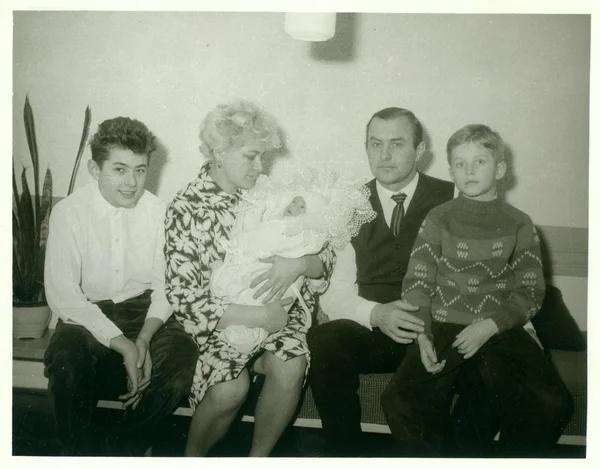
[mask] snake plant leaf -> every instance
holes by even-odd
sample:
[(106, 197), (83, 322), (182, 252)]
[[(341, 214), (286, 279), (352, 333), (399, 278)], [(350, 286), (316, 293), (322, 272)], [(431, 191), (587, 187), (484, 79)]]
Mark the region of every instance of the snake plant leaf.
[(34, 214), (32, 198), (26, 176), (27, 167), (24, 167), (21, 174), (21, 178), (22, 192), (19, 205), (18, 215), (21, 229), (30, 233), (35, 234), (35, 214)]
[[(34, 186), (31, 191), (27, 179), (27, 168), (24, 167), (21, 173), (21, 194), (17, 186), (18, 172), (13, 165), (12, 181), (13, 192), (13, 304), (19, 304), (45, 301), (43, 279), (45, 254), (49, 230), (49, 222), (52, 209), (52, 193), (53, 189), (52, 174), (48, 167), (45, 173), (43, 186), (40, 192), (40, 164), (33, 112), (28, 96), (26, 97), (24, 111), (25, 132), (33, 168), (33, 176)], [(88, 105), (86, 109), (83, 131), (69, 190), (71, 192), (89, 132), (91, 117), (91, 112)]]
[(18, 191), (17, 187), (15, 171), (14, 165), (13, 163), (12, 174), (12, 179), (13, 199), (13, 215), (16, 215), (14, 210), (17, 210), (18, 204)]
[(36, 197), (35, 202), (36, 213), (38, 213), (40, 204), (38, 197), (40, 193), (39, 178), (39, 157), (37, 144), (33, 111), (29, 101), (28, 96), (26, 96), (24, 111), (24, 120), (26, 136), (33, 166), (34, 188)]
[(77, 174), (83, 154), (86, 142), (88, 138), (91, 119), (91, 111), (89, 106), (87, 106), (85, 111), (85, 115), (83, 127), (82, 134), (77, 155), (75, 161), (73, 171), (71, 177), (67, 195), (70, 195), (73, 191)]
[(12, 216), (12, 229), (13, 251), (13, 275), (14, 283), (21, 284), (22, 282), (22, 277), (21, 270), (19, 266), (18, 257), (14, 254), (18, 252), (19, 238), (19, 232), (20, 232), (18, 219), (17, 214), (15, 209), (13, 209)]
[(23, 288), (28, 292), (33, 283), (33, 278), (35, 274), (36, 254), (35, 240), (37, 237), (33, 204), (31, 195), (27, 181), (26, 174), (27, 168), (24, 167), (21, 176), (22, 192), (18, 207), (19, 231), (18, 229), (19, 249), (17, 254), (20, 269), (23, 274)]
[(52, 192), (53, 188), (52, 183), (52, 175), (49, 167), (47, 169), (45, 175), (42, 193), (40, 210), (38, 215), (39, 217), (37, 225), (39, 236), (39, 245), (41, 249), (45, 249), (45, 246), (47, 238), (47, 232), (45, 237), (43, 236), (42, 231), (44, 222), (47, 223), (52, 206)]
[[(37, 238), (38, 253), (36, 261), (36, 279), (44, 279), (44, 269), (45, 255), (49, 229), (49, 221), (52, 208), (52, 177), (50, 169), (47, 168), (44, 180), (38, 230), (38, 240)], [(42, 296), (39, 300), (40, 301), (46, 300)], [(43, 288), (40, 293), (43, 295)]]

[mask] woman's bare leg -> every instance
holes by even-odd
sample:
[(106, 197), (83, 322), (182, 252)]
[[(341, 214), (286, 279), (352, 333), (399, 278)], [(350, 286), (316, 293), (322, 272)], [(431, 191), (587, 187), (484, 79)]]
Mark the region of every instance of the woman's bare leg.
[(247, 395), (249, 387), (249, 376), (247, 370), (244, 370), (237, 379), (217, 384), (209, 388), (205, 396), (194, 412), (190, 426), (185, 451), (185, 456), (192, 457), (205, 456), (212, 447), (224, 437)]
[(254, 370), (265, 375), (265, 382), (259, 398), (255, 413), (255, 426), (250, 456), (268, 456), (292, 418), (296, 410), (301, 393), (307, 362), (306, 358), (302, 356), (285, 361), (266, 351), (257, 361)]

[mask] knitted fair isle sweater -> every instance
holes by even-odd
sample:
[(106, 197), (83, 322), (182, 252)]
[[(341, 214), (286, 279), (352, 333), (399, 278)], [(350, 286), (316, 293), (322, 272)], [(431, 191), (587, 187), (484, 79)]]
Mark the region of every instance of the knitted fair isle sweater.
[(431, 337), (431, 321), (467, 325), (489, 318), (495, 322), (501, 332), (525, 323), (540, 309), (545, 292), (539, 237), (531, 220), (526, 214), (498, 199), (487, 202), (472, 200), (461, 196), (436, 207), (429, 212), (420, 229), (412, 251), (407, 273), (402, 283), (403, 299), (420, 307), (416, 315), (425, 321), (425, 333)]

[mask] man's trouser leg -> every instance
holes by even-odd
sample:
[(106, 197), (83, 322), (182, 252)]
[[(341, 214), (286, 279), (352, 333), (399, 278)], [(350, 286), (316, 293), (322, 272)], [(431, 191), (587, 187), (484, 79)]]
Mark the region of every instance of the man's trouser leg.
[(407, 346), (396, 343), (376, 329), (372, 331), (354, 321), (342, 319), (328, 322), (310, 330), (307, 336), (311, 357), (310, 387), (321, 418), (327, 456), (350, 456), (363, 454), (360, 422), (362, 417), (358, 393), (359, 385), (359, 374), (364, 373), (381, 373), (394, 371), (403, 358)]
[[(98, 399), (116, 400), (121, 395), (126, 393), (126, 373), (121, 355), (100, 344), (84, 327), (59, 322), (45, 357), (46, 373), (49, 379), (49, 390), (59, 438), (63, 444), (67, 454), (88, 454), (99, 450), (90, 447), (103, 448), (99, 438), (105, 438), (97, 430), (92, 421), (92, 415)], [(171, 414), (183, 397), (189, 392), (198, 355), (197, 345), (172, 317), (157, 331), (150, 344), (150, 352), (153, 363), (151, 383), (143, 393), (136, 409), (128, 408), (108, 434), (108, 453), (116, 455), (142, 455), (151, 443), (153, 433), (165, 417)], [(110, 301), (103, 301), (96, 303), (107, 317), (117, 325), (128, 339), (135, 341), (143, 326), (150, 303), (150, 291), (136, 297), (117, 304)]]
[(137, 456), (142, 455), (151, 444), (154, 438), (160, 438), (160, 425), (164, 419), (173, 413), (184, 397), (189, 394), (199, 352), (196, 343), (172, 317), (165, 324), (154, 336), (150, 344), (150, 352), (153, 363), (150, 385), (143, 392), (140, 400), (136, 408), (127, 410), (118, 426), (118, 436), (122, 441), (121, 447), (126, 449), (126, 454)]

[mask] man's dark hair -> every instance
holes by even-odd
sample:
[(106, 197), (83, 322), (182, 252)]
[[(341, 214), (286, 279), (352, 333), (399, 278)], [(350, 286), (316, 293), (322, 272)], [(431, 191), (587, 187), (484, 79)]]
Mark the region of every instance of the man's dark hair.
[(92, 158), (100, 167), (107, 158), (111, 150), (115, 148), (127, 149), (136, 154), (149, 156), (157, 147), (155, 142), (156, 138), (143, 123), (137, 120), (124, 117), (116, 117), (116, 118), (105, 120), (99, 125), (96, 134), (91, 138), (90, 143)]
[(366, 128), (366, 140), (368, 137), (368, 133), (369, 127), (374, 118), (379, 118), (385, 120), (390, 120), (402, 117), (407, 117), (412, 127), (413, 143), (413, 147), (416, 149), (419, 144), (423, 141), (423, 128), (418, 118), (410, 111), (406, 109), (395, 107), (390, 107), (381, 110), (375, 113), (368, 122)]

